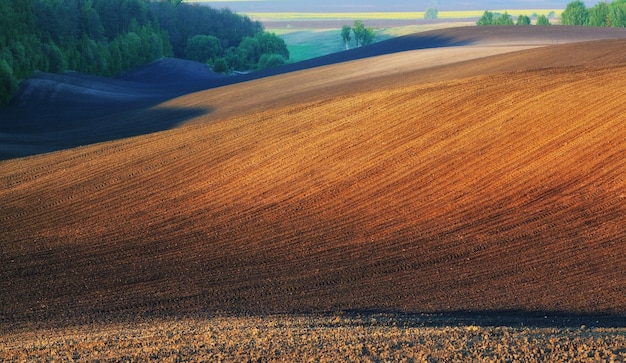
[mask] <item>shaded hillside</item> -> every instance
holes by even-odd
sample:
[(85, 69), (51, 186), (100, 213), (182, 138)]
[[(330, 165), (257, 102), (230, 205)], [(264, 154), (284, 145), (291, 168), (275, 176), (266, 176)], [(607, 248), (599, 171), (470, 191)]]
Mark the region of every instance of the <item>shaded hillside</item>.
[(204, 108), (183, 110), (176, 107), (158, 115), (147, 109), (161, 102), (186, 94), (212, 87), (225, 76), (212, 72), (205, 64), (181, 59), (164, 58), (127, 73), (118, 78), (107, 78), (75, 73), (56, 74), (40, 73), (22, 83), (11, 106), (0, 109), (0, 159), (36, 154), (170, 129), (188, 119), (210, 111)]
[[(0, 316), (4, 322), (89, 315), (100, 318), (114, 312), (181, 314), (188, 311), (218, 311), (233, 313), (305, 312), (370, 309), (415, 312), (452, 311), (556, 311), (568, 313), (625, 313), (626, 229), (626, 132), (622, 95), (626, 85), (626, 67), (616, 54), (611, 67), (594, 65), (594, 59), (607, 59), (619, 42), (599, 42), (591, 44), (560, 46), (490, 58), (483, 63), (483, 74), (465, 78), (468, 71), (479, 72), (477, 60), (432, 71), (447, 75), (444, 81), (421, 83), (419, 73), (406, 73), (404, 84), (373, 82), (370, 88), (353, 88), (354, 82), (345, 82), (342, 95), (307, 101), (297, 97), (210, 122), (212, 114), (199, 116), (187, 126), (154, 134), (0, 163), (0, 232), (3, 241), (0, 256)], [(162, 107), (216, 107), (205, 92), (171, 101)], [(505, 64), (515, 72), (490, 74), (492, 64)], [(565, 48), (575, 66), (562, 66), (559, 57)], [(282, 76), (296, 86), (303, 82), (296, 73)], [(257, 94), (265, 94), (268, 80), (259, 80)], [(540, 53), (546, 69), (531, 68)]]

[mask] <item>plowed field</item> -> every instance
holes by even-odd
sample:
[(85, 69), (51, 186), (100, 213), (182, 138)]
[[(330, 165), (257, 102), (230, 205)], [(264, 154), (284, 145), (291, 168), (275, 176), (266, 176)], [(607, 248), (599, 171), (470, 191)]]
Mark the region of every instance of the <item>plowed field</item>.
[[(215, 110), (172, 130), (0, 163), (0, 320), (7, 325), (37, 321), (70, 321), (84, 316), (104, 318), (113, 314), (181, 314), (199, 312), (242, 314), (305, 313), (345, 311), (440, 312), (488, 312), (509, 311), (623, 315), (626, 311), (626, 109), (623, 102), (626, 85), (626, 41), (601, 41), (536, 49), (383, 76), (374, 73), (342, 80), (347, 65), (304, 71), (188, 95), (158, 107), (202, 107)], [(369, 67), (390, 60), (383, 57), (370, 60)]]

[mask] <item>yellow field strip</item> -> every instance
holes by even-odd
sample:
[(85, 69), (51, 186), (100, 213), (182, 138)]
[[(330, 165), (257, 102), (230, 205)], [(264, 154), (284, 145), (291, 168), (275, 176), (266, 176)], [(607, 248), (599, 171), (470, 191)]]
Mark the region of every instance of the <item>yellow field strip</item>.
[[(424, 12), (372, 12), (318, 13), (288, 13), (290, 12), (280, 13), (260, 12), (258, 13), (243, 13), (253, 19), (276, 20), (278, 21), (285, 20), (303, 21), (308, 20), (324, 20), (347, 19), (380, 19), (399, 20), (424, 19)], [(474, 11), (440, 11), (438, 14), (439, 19), (454, 18), (470, 18), (479, 17), (484, 13), (484, 9)], [(546, 15), (553, 11), (559, 16), (563, 9), (525, 9), (523, 10), (490, 10), (490, 11), (502, 13), (506, 12), (514, 16), (521, 15), (530, 15), (535, 13), (539, 15)]]

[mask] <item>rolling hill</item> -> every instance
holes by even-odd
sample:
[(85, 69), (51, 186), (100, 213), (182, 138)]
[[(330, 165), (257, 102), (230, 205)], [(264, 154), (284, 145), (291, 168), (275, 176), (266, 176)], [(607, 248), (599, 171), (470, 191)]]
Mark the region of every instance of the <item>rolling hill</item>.
[[(0, 163), (0, 275), (0, 323), (7, 325), (36, 321), (71, 321), (79, 317), (105, 317), (115, 314), (153, 314), (178, 315), (197, 311), (236, 314), (299, 313), (339, 311), (466, 312), (520, 311), (623, 316), (626, 311), (626, 250), (626, 154), (623, 91), (626, 87), (626, 40), (613, 39), (551, 46), (484, 44), (395, 52), (281, 74), (185, 95), (126, 117), (125, 122), (170, 116), (170, 110), (195, 110), (173, 129)], [(481, 40), (481, 28), (466, 36)], [(595, 30), (575, 29), (586, 36)]]
[[(213, 73), (204, 64), (178, 59), (162, 59), (114, 79), (71, 73), (60, 75), (41, 73), (22, 83), (11, 107), (0, 108), (0, 160), (37, 154), (166, 130), (202, 114), (211, 113), (212, 118), (220, 118), (233, 113), (248, 112), (258, 107), (267, 107), (286, 102), (293, 103), (317, 99), (321, 92), (325, 97), (344, 94), (347, 82), (356, 87), (372, 87), (372, 79), (389, 84), (440, 79), (446, 75), (425, 70), (463, 61), (542, 46), (598, 40), (622, 39), (626, 37), (626, 30), (620, 28), (552, 27), (462, 27), (423, 32), (382, 41), (371, 46), (353, 49), (272, 69), (229, 77)], [(157, 113), (149, 107), (179, 96), (210, 88), (220, 88), (214, 93), (219, 99), (200, 103), (195, 107), (173, 105), (166, 111), (162, 106)], [(452, 68), (450, 78), (511, 70), (509, 61), (502, 69), (488, 69), (479, 65), (458, 75), (459, 67)], [(577, 59), (560, 53), (551, 63), (561, 65), (575, 64)], [(233, 96), (224, 86), (248, 82), (264, 78), (271, 81), (232, 88), (238, 96)], [(537, 55), (532, 60), (536, 67), (544, 67), (546, 55)], [(294, 71), (315, 70), (308, 73), (299, 73), (300, 82), (292, 82)], [(271, 92), (259, 92), (260, 87), (271, 87)], [(291, 77), (273, 77), (291, 72)], [(420, 73), (410, 77), (404, 77), (408, 72)], [(605, 56), (595, 61), (612, 61)], [(620, 59), (620, 52), (609, 57)], [(520, 69), (527, 69), (527, 65), (521, 63)], [(316, 68), (331, 66), (322, 71)], [(595, 52), (583, 49), (575, 51)]]

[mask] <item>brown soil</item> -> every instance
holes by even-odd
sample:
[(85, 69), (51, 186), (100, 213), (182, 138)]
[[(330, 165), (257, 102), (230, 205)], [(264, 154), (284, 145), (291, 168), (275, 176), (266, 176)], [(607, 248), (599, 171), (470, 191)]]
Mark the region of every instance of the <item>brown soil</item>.
[[(626, 313), (626, 229), (626, 135), (623, 96), (626, 85), (626, 42), (617, 40), (547, 47), (437, 66), (345, 77), (347, 64), (300, 71), (188, 95), (152, 109), (155, 115), (171, 107), (213, 109), (177, 129), (0, 163), (0, 322), (7, 323), (146, 313), (180, 314), (200, 311), (233, 314), (296, 313), (354, 310), (423, 312), (490, 311), (545, 311), (587, 314), (608, 313), (618, 317)], [(357, 61), (375, 69), (391, 55)]]

